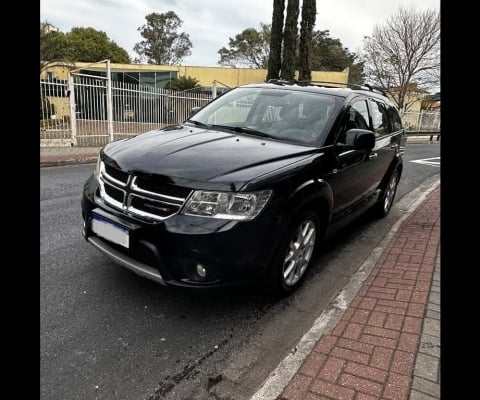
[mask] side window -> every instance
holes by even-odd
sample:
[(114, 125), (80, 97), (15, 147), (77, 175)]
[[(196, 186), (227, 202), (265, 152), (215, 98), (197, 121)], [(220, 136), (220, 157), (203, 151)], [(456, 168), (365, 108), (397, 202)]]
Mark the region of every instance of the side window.
[(369, 120), (368, 113), (367, 104), (365, 100), (361, 100), (354, 103), (348, 108), (347, 115), (347, 130), (356, 128), (359, 129), (370, 129), (369, 124)]
[(383, 103), (373, 100), (369, 100), (370, 108), (371, 110), (372, 122), (374, 130), (377, 136), (386, 134), (390, 132), (388, 121), (387, 108)]
[(391, 127), (392, 132), (394, 132), (398, 131), (402, 129), (402, 122), (397, 110), (392, 106), (389, 106), (387, 110), (389, 116)]
[(345, 135), (347, 130), (354, 129), (362, 129), (371, 130), (369, 122), (369, 116), (368, 111), (367, 104), (366, 100), (360, 100), (353, 103), (347, 108), (344, 123), (341, 128), (341, 132), (338, 139), (338, 143), (345, 143)]

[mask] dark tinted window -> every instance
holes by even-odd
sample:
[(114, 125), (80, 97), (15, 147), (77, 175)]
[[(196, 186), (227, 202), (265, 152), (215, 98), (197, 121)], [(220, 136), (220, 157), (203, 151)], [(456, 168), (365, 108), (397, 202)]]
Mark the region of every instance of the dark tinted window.
[(387, 110), (389, 116), (391, 127), (392, 132), (395, 132), (402, 129), (402, 122), (397, 110), (392, 106), (389, 106)]
[(373, 128), (377, 136), (386, 134), (390, 132), (388, 121), (387, 109), (384, 103), (377, 101), (373, 100), (369, 100), (371, 114), (372, 120)]
[(369, 125), (369, 121), (367, 104), (365, 100), (361, 100), (354, 103), (350, 106), (347, 112), (347, 130), (355, 128), (360, 129), (370, 129)]
[(347, 130), (352, 129), (362, 129), (371, 130), (369, 122), (369, 116), (368, 111), (367, 104), (366, 100), (360, 100), (351, 104), (347, 109), (343, 126), (342, 126), (340, 135), (337, 143), (345, 143), (345, 135)]

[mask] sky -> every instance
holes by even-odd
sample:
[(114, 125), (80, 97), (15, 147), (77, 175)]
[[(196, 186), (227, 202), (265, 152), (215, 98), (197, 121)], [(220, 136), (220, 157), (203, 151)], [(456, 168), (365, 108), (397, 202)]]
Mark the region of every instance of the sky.
[[(145, 16), (151, 12), (163, 13), (173, 11), (184, 21), (179, 31), (187, 32), (193, 45), (191, 56), (184, 59), (182, 65), (199, 66), (218, 66), (219, 57), (218, 50), (223, 47), (228, 47), (229, 38), (241, 33), (246, 28), (259, 28), (261, 23), (271, 24), (273, 0), (41, 0), (40, 9), (40, 21), (47, 21), (65, 33), (73, 27), (90, 27), (104, 32), (114, 41), (128, 52), (132, 59), (135, 58), (134, 45), (142, 39), (137, 29), (146, 23)], [(330, 30), (330, 37), (337, 38), (352, 52), (358, 53), (362, 46), (363, 37), (371, 35), (375, 24), (384, 24), (400, 5), (414, 5), (421, 10), (429, 8), (440, 9), (440, 0), (317, 0), (317, 15), (314, 30)]]

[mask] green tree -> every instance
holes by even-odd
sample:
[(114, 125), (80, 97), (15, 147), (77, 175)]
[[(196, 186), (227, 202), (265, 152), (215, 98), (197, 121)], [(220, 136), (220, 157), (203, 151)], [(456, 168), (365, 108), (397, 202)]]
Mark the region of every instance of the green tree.
[(316, 14), (316, 0), (303, 0), (302, 7), (302, 15), (300, 36), (299, 45), (299, 55), (298, 59), (299, 73), (299, 80), (311, 80), (311, 54), (312, 44), (313, 28), (315, 24)]
[(370, 81), (389, 91), (394, 101), (400, 110), (408, 111), (407, 97), (409, 89), (413, 87), (429, 87), (438, 85), (440, 65), (440, 11), (435, 9), (428, 9), (424, 11), (418, 11), (414, 6), (406, 7), (400, 6), (394, 14), (389, 18), (385, 24), (375, 26), (371, 37), (366, 37), (364, 43), (363, 56), (367, 76)]
[(40, 73), (50, 64), (54, 62), (63, 62), (68, 63), (69, 61), (67, 40), (64, 33), (58, 31), (45, 29), (48, 26), (52, 25), (48, 23), (44, 22), (40, 24)]
[(358, 56), (354, 53), (350, 53), (348, 49), (344, 47), (342, 43), (339, 39), (330, 37), (329, 30), (313, 31), (311, 55), (311, 69), (319, 71), (342, 71), (349, 67), (349, 83), (353, 83), (360, 84), (364, 82), (363, 66), (363, 62), (358, 61)]
[(259, 31), (253, 28), (248, 28), (235, 36), (235, 38), (229, 38), (229, 48), (222, 47), (218, 52), (220, 56), (219, 64), (234, 67), (242, 66), (259, 69), (267, 67), (269, 51), (268, 45), (271, 34), (269, 25), (261, 23)]
[(292, 80), (294, 79), (295, 72), (298, 36), (299, 0), (288, 0), (287, 11), (283, 36), (283, 51), (281, 69), (281, 76), (283, 79)]
[(183, 22), (173, 10), (166, 13), (152, 13), (145, 16), (147, 23), (138, 28), (144, 40), (134, 45), (134, 50), (139, 56), (134, 62), (142, 62), (146, 61), (150, 64), (172, 65), (181, 63), (185, 57), (191, 55), (192, 44), (188, 34), (184, 32), (178, 32), (178, 29), (182, 26)]
[(273, 79), (279, 79), (281, 67), (281, 52), (283, 40), (283, 32), (284, 16), (285, 0), (273, 0), (273, 8), (270, 43), (270, 51), (268, 59), (268, 70), (266, 80)]
[(188, 76), (179, 76), (179, 77), (173, 80), (166, 85), (166, 88), (171, 90), (184, 91), (188, 90), (191, 91), (199, 91), (201, 87), (198, 80), (195, 78)]
[(120, 63), (129, 63), (130, 59), (126, 50), (117, 45), (113, 40), (109, 39), (106, 33), (90, 27), (74, 27), (65, 35), (67, 40), (68, 50), (68, 57), (73, 60), (84, 62), (96, 62), (106, 59), (110, 59), (111, 62)]

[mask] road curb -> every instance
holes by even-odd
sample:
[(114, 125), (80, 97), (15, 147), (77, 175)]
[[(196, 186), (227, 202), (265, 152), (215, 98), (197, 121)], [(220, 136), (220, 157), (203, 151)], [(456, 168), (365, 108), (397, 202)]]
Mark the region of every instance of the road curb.
[(50, 160), (40, 161), (40, 167), (65, 166), (64, 165), (86, 164), (95, 163), (97, 160), (97, 156), (93, 156), (91, 157), (80, 158), (74, 159), (52, 160)]
[(280, 395), (312, 350), (315, 345), (322, 336), (332, 330), (336, 325), (361, 287), (385, 249), (388, 245), (402, 224), (440, 183), (440, 178), (435, 176), (426, 180), (427, 187), (422, 185), (408, 194), (408, 199), (404, 198), (400, 201), (412, 199), (405, 209), (404, 214), (394, 225), (351, 278), (347, 284), (331, 302), (329, 306), (315, 321), (309, 331), (306, 332), (295, 347), (295, 351), (290, 353), (284, 358), (249, 400), (274, 400)]

